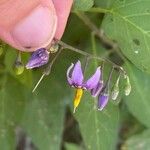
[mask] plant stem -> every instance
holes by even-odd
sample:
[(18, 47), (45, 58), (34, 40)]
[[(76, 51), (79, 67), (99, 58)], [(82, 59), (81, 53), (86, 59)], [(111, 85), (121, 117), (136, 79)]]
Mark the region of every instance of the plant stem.
[(105, 14), (108, 13), (112, 14), (113, 12), (113, 10), (109, 9), (102, 8), (98, 7), (94, 7), (89, 10), (87, 11), (90, 12), (103, 13)]
[(97, 60), (105, 62), (110, 64), (114, 66), (112, 67), (119, 69), (123, 74), (127, 74), (126, 73), (123, 68), (109, 60), (110, 59), (104, 58), (100, 58), (102, 57), (96, 56), (81, 50), (73, 47), (63, 42), (58, 40), (57, 43), (62, 46), (63, 49), (68, 49), (80, 54), (90, 58), (91, 59), (97, 59)]
[(75, 12), (76, 15), (83, 21), (86, 26), (90, 28), (99, 39), (106, 45), (107, 45), (113, 49), (117, 49), (118, 47), (119, 46), (105, 35), (103, 30), (98, 28), (97, 29), (97, 25), (96, 27), (95, 25), (84, 13), (80, 12)]
[(22, 52), (18, 51), (16, 62), (21, 62), (21, 53)]
[[(96, 40), (95, 42), (96, 38), (96, 37), (93, 31), (91, 34), (91, 39), (92, 49), (93, 55), (97, 55), (97, 51), (95, 50), (97, 50), (96, 45)], [(98, 65), (96, 60), (93, 62), (95, 63), (95, 67)]]

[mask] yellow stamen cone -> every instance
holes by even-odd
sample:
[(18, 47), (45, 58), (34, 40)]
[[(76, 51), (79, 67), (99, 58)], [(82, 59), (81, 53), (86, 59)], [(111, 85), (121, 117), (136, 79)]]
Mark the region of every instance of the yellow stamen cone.
[(74, 100), (74, 111), (73, 111), (75, 114), (76, 109), (78, 106), (81, 100), (81, 98), (83, 94), (83, 89), (80, 88), (76, 90), (76, 92)]

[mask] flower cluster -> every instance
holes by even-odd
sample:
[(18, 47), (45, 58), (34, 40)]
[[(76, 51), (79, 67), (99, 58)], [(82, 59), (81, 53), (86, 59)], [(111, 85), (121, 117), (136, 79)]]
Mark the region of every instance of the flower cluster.
[[(82, 68), (81, 67), (81, 62), (79, 61), (78, 60), (76, 64), (70, 64), (72, 65), (68, 68), (67, 73), (67, 78), (69, 85), (75, 88), (76, 88), (76, 94), (74, 100), (74, 113), (79, 104), (81, 100), (82, 94), (83, 96), (83, 91), (86, 90), (86, 91), (90, 91), (92, 96), (94, 97), (98, 95), (100, 92), (103, 86), (103, 84), (101, 81), (100, 83), (101, 71), (100, 67), (97, 68), (95, 72), (88, 80), (84, 81), (84, 77)], [(99, 107), (101, 108), (103, 104), (100, 104)]]
[[(67, 71), (67, 78), (68, 84), (76, 89), (76, 92), (74, 100), (74, 112), (75, 112), (80, 103), (84, 91), (86, 91), (90, 92), (91, 96), (94, 97), (98, 97), (98, 101), (97, 104), (98, 110), (102, 111), (106, 106), (110, 98), (110, 96), (112, 100), (116, 100), (119, 94), (119, 85), (120, 77), (121, 73), (126, 81), (125, 90), (124, 88), (125, 94), (126, 96), (130, 94), (131, 90), (131, 85), (129, 79), (129, 78), (123, 68), (114, 64), (113, 64), (108, 80), (104, 83), (102, 76), (103, 67), (98, 66), (96, 70), (86, 81), (84, 75), (85, 68), (84, 67), (84, 72), (81, 66), (81, 62), (78, 60), (75, 64), (71, 64)], [(61, 52), (61, 50), (65, 47), (62, 47), (59, 45), (61, 42), (60, 43), (54, 42), (49, 49), (45, 48), (41, 48), (32, 53), (32, 55), (28, 62), (26, 66), (27, 69), (31, 69), (40, 67), (48, 63), (50, 55), (51, 54), (56, 53), (55, 57), (50, 62), (46, 68), (37, 84), (35, 86), (33, 90), (34, 92), (42, 80), (44, 76), (49, 74), (52, 65)], [(21, 61), (21, 56), (19, 52), (17, 58), (15, 62), (14, 69), (16, 73), (18, 75), (22, 73), (24, 69), (24, 66)], [(110, 84), (111, 79), (114, 68), (118, 69), (119, 73), (119, 76), (116, 81), (111, 91), (109, 90), (111, 89)], [(77, 50), (73, 48), (74, 52), (75, 51)], [(93, 58), (97, 59), (94, 57), (93, 57)]]
[[(83, 91), (88, 91), (90, 92), (92, 97), (98, 97), (98, 102), (97, 104), (98, 110), (102, 111), (106, 106), (109, 100), (109, 83), (112, 75), (113, 69), (112, 70), (110, 74), (110, 76), (108, 80), (105, 85), (104, 83), (101, 76), (102, 76), (102, 72), (101, 67), (98, 67), (95, 72), (89, 79), (85, 81), (83, 71), (81, 66), (81, 62), (78, 60), (75, 64), (71, 64), (67, 71), (67, 79), (68, 83), (71, 87), (76, 88), (76, 92), (74, 100), (74, 112), (75, 112), (77, 107), (78, 107), (82, 97), (83, 93)], [(114, 101), (117, 97), (119, 93), (119, 89), (118, 87), (120, 76), (119, 76), (113, 90), (112, 91), (112, 98)], [(128, 91), (125, 88), (125, 95), (128, 92), (128, 95), (129, 94), (131, 90), (131, 86), (130, 89), (128, 88)], [(129, 88), (129, 79), (130, 78), (126, 77), (128, 82), (128, 86)]]

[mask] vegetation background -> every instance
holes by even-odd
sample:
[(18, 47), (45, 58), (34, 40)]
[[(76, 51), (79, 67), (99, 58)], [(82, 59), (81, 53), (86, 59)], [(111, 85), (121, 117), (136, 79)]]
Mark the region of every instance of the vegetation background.
[[(106, 57), (125, 68), (131, 80), (132, 90), (131, 94), (126, 98), (122, 91), (117, 101), (111, 100), (105, 110), (101, 112), (94, 109), (95, 102), (88, 93), (84, 95), (80, 106), (75, 114), (72, 113), (72, 103), (74, 91), (67, 85), (66, 78), (66, 71), (70, 63), (79, 59), (85, 61), (82, 56), (68, 50), (64, 50), (53, 66), (51, 74), (44, 79), (36, 91), (32, 94), (32, 89), (38, 80), (42, 73), (42, 69), (36, 69), (32, 71), (26, 70), (21, 76), (16, 76), (13, 71), (12, 66), (16, 58), (16, 51), (1, 41), (1, 49), (4, 49), (4, 53), (0, 57), (0, 150), (78, 150), (150, 150), (150, 98), (149, 94), (150, 84), (150, 0), (75, 0), (65, 33), (62, 40), (71, 45), (101, 57)], [(88, 73), (92, 73), (98, 62), (92, 61), (88, 69)], [(108, 71), (111, 66), (107, 64), (105, 68), (104, 78), (108, 78)], [(29, 54), (23, 53), (23, 61), (26, 62)], [(96, 31), (89, 23), (89, 18), (93, 26), (99, 31)], [(102, 30), (106, 34), (100, 34)], [(113, 78), (116, 79), (115, 73)]]

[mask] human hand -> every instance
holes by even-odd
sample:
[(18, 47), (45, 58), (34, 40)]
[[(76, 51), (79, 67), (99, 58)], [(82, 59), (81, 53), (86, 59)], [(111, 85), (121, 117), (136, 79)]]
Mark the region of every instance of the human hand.
[(0, 3), (0, 38), (7, 43), (17, 49), (23, 51), (34, 51), (39, 48), (44, 47), (45, 47), (49, 44), (50, 44), (53, 39), (54, 38), (59, 39), (62, 37), (70, 11), (73, 1), (74, 0), (31, 0), (1, 0)]

